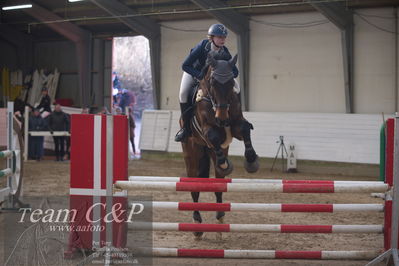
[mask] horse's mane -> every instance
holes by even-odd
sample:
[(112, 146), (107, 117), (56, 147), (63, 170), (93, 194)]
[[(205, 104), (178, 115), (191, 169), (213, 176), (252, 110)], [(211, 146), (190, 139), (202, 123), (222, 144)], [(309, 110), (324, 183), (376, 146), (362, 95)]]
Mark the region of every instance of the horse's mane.
[(204, 95), (208, 95), (210, 88), (211, 69), (211, 68), (209, 64), (206, 64), (203, 69), (203, 73), (206, 73), (204, 77), (201, 81), (200, 84), (200, 90), (201, 88), (204, 94)]

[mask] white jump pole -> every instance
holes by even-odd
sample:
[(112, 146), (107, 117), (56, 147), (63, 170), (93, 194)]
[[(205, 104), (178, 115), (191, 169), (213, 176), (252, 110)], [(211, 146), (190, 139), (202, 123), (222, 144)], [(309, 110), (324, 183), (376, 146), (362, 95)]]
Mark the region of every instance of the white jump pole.
[(329, 260), (366, 260), (374, 258), (380, 254), (379, 250), (359, 251), (292, 251), (270, 250), (232, 250), (214, 249), (216, 250), (208, 249), (187, 249), (165, 248), (142, 248), (138, 249), (138, 253), (158, 257), (178, 257), (201, 258), (220, 258), (243, 259), (306, 259)]
[[(326, 212), (330, 213), (341, 212), (384, 212), (384, 204), (274, 204), (252, 203), (203, 203), (181, 202), (162, 202), (157, 201), (148, 203), (152, 210), (165, 210), (188, 211), (218, 211), (241, 212)], [(130, 202), (129, 204), (130, 208), (135, 206), (135, 202)]]
[(133, 222), (128, 224), (128, 229), (139, 231), (175, 231), (198, 232), (247, 232), (256, 233), (260, 232), (271, 233), (372, 233), (383, 234), (383, 225), (295, 225), (273, 224), (207, 224), (177, 223), (147, 222)]
[(114, 186), (115, 189), (124, 190), (145, 190), (168, 191), (179, 191), (202, 192), (252, 192), (275, 193), (353, 193), (376, 192), (386, 192), (389, 188), (388, 184), (383, 183), (373, 184), (296, 184), (260, 183), (217, 183), (173, 182), (159, 182), (137, 181), (117, 181)]
[(213, 183), (211, 182), (218, 183), (276, 183), (280, 184), (285, 183), (297, 183), (320, 184), (367, 184), (374, 185), (372, 184), (378, 185), (384, 182), (378, 181), (344, 181), (322, 180), (295, 180), (273, 179), (254, 179), (246, 178), (248, 179), (232, 178), (201, 178), (179, 177), (173, 177), (151, 176), (130, 176), (128, 181), (142, 181), (165, 182), (208, 182)]

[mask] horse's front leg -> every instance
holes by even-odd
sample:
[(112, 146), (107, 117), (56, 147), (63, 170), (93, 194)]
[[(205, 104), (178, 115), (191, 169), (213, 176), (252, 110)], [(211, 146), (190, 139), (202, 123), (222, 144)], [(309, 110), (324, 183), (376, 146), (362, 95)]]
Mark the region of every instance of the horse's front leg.
[(250, 131), (253, 130), (253, 125), (246, 120), (242, 120), (238, 123), (232, 129), (232, 133), (234, 137), (244, 142), (245, 150), (244, 156), (245, 156), (244, 166), (247, 172), (249, 173), (253, 173), (257, 172), (259, 168), (258, 157), (252, 145), (251, 137), (250, 135)]
[(233, 166), (231, 162), (230, 162), (225, 154), (224, 150), (221, 147), (222, 142), (222, 138), (219, 131), (217, 129), (213, 128), (209, 128), (207, 131), (206, 135), (209, 141), (212, 145), (213, 147), (213, 151), (215, 155), (215, 171), (223, 177), (230, 174), (233, 170)]

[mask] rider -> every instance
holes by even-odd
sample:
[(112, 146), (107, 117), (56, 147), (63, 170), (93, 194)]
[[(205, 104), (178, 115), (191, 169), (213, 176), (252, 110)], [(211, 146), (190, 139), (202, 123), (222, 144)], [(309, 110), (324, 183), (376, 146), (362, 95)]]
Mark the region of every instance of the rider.
[[(206, 73), (202, 72), (205, 65), (207, 56), (210, 51), (217, 53), (225, 60), (230, 60), (232, 56), (226, 46), (224, 46), (228, 32), (226, 27), (222, 24), (212, 24), (208, 31), (208, 39), (203, 40), (194, 47), (182, 64), (183, 74), (180, 87), (179, 96), (181, 115), (183, 122), (183, 126), (175, 137), (175, 141), (179, 142), (183, 141), (191, 134), (190, 129), (191, 107), (191, 102), (188, 98), (197, 80), (202, 80)], [(233, 71), (235, 79), (238, 75), (238, 69), (234, 65)], [(239, 88), (236, 81), (235, 89)]]

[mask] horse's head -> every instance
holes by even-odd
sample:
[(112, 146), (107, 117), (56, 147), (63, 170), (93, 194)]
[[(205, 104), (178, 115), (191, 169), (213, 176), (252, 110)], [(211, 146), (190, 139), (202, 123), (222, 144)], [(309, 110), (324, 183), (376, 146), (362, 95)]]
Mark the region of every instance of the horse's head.
[(237, 54), (229, 60), (218, 60), (218, 57), (210, 53), (207, 58), (207, 62), (210, 67), (207, 77), (205, 78), (209, 80), (209, 95), (211, 99), (213, 107), (215, 111), (215, 117), (217, 125), (222, 127), (229, 126), (229, 109), (234, 97), (234, 87), (235, 83), (234, 79), (233, 68), (237, 61)]

